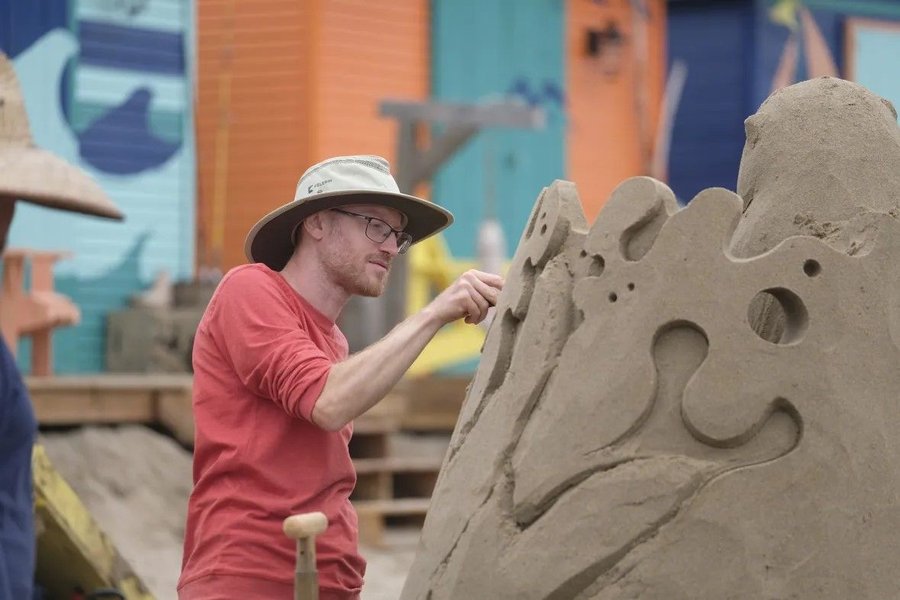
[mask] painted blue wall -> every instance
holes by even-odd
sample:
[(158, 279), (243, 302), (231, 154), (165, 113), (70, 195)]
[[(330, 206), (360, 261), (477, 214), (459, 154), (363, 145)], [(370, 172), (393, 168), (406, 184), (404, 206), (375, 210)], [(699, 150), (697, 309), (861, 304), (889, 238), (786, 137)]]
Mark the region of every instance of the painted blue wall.
[[(0, 0), (0, 48), (12, 57), (23, 92), (35, 143), (75, 164), (95, 178), (127, 217), (123, 224), (20, 204), (10, 234), (10, 245), (72, 251), (75, 257), (57, 265), (56, 287), (80, 305), (83, 321), (78, 327), (62, 329), (55, 336), (55, 367), (58, 373), (93, 372), (104, 370), (105, 322), (107, 313), (125, 306), (131, 295), (145, 288), (162, 269), (177, 279), (193, 275), (195, 168), (192, 104), (193, 0), (42, 0), (38, 2)], [(28, 368), (28, 343), (24, 343), (21, 356), (24, 369)]]
[[(770, 12), (775, 0), (670, 0), (668, 32), (670, 61), (680, 57), (688, 63), (688, 78), (674, 123), (669, 166), (670, 185), (683, 203), (705, 187), (719, 186), (735, 189), (744, 139), (743, 120), (754, 113), (771, 92), (773, 79), (790, 31), (787, 26), (772, 20)], [(841, 76), (848, 77), (844, 62), (845, 25), (847, 17), (856, 16), (882, 20), (900, 20), (900, 3), (896, 0), (805, 0), (802, 4), (809, 9), (826, 42)], [(863, 73), (871, 81), (900, 81), (897, 54), (868, 52)], [(808, 78), (802, 36), (796, 64), (796, 81)], [(885, 88), (889, 98), (892, 88)]]
[(444, 166), (434, 182), (433, 199), (453, 212), (457, 222), (445, 233), (451, 250), (458, 257), (476, 256), (478, 226), (485, 214), (495, 214), (502, 224), (507, 241), (507, 255), (511, 256), (540, 190), (565, 174), (564, 0), (433, 0), (432, 5), (432, 94), (437, 101), (478, 102), (512, 98), (545, 108), (548, 125), (542, 130), (491, 129), (482, 131)]
[[(755, 0), (755, 29), (754, 84), (751, 115), (771, 93), (772, 81), (775, 75), (784, 45), (788, 39), (790, 31), (787, 27), (772, 20), (769, 15), (772, 0)], [(814, 18), (827, 44), (839, 72), (844, 73), (843, 54), (845, 12), (853, 7), (853, 2), (844, 2), (844, 11), (821, 10), (814, 7), (814, 3), (808, 2), (803, 4), (811, 9)], [(801, 42), (798, 47), (798, 53), (796, 65), (796, 80), (801, 81), (809, 78), (806, 65), (806, 56), (804, 46)]]
[(754, 110), (751, 102), (753, 67), (753, 3), (748, 0), (725, 2), (698, 1), (670, 3), (668, 17), (668, 61), (682, 60), (689, 70), (673, 128), (669, 164), (669, 184), (681, 202), (686, 202), (704, 188), (718, 186), (734, 190), (744, 141), (743, 119)]

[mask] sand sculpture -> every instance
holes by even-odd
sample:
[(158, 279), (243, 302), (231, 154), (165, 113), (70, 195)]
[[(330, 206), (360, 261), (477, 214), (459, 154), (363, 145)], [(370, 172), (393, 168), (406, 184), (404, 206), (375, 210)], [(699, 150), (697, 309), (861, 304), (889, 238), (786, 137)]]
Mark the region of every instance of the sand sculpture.
[(592, 227), (587, 225), (573, 184), (557, 181), (540, 195), (522, 238), (439, 479), (403, 600), (482, 599), (869, 599), (900, 598), (900, 401), (900, 222), (900, 131), (892, 107), (858, 85), (825, 77), (777, 91), (749, 120), (737, 194), (723, 189), (707, 189), (680, 211), (669, 188), (647, 177), (621, 183)]

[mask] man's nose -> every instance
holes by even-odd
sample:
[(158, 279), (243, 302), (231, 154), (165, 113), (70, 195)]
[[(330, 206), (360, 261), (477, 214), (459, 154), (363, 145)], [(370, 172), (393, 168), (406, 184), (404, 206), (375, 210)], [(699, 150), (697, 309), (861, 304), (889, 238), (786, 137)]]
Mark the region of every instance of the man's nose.
[(379, 249), (390, 254), (393, 257), (399, 255), (399, 248), (397, 234), (392, 231), (385, 240), (385, 241), (380, 244)]

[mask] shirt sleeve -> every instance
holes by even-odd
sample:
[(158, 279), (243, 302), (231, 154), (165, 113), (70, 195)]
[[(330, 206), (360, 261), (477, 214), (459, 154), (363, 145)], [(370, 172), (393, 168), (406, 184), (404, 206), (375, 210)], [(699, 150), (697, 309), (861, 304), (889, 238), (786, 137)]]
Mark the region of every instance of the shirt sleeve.
[(249, 391), (274, 401), (290, 414), (311, 421), (312, 411), (325, 384), (333, 362), (314, 342), (307, 331), (305, 322), (292, 308), (275, 281), (269, 275), (256, 270), (246, 269), (232, 274), (219, 290), (208, 326), (211, 335), (240, 380)]

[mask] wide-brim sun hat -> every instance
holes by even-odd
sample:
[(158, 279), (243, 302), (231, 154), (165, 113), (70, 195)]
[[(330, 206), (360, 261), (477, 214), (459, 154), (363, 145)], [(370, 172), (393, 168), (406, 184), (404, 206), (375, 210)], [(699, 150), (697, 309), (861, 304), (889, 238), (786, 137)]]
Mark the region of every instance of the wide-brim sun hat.
[(23, 201), (58, 209), (113, 219), (122, 219), (123, 215), (96, 182), (79, 169), (53, 154), (36, 146), (32, 139), (23, 97), (13, 65), (4, 53), (0, 52), (0, 202), (4, 198)]
[(295, 230), (306, 217), (322, 210), (355, 204), (371, 204), (385, 206), (398, 210), (406, 217), (404, 231), (410, 235), (413, 245), (437, 233), (453, 223), (453, 216), (449, 211), (427, 200), (400, 192), (386, 159), (372, 155), (334, 157), (314, 165), (305, 171), (299, 180), (293, 200), (266, 215), (252, 227), (245, 240), (245, 253), (249, 261), (263, 263), (274, 270), (281, 270), (293, 254), (295, 246)]

